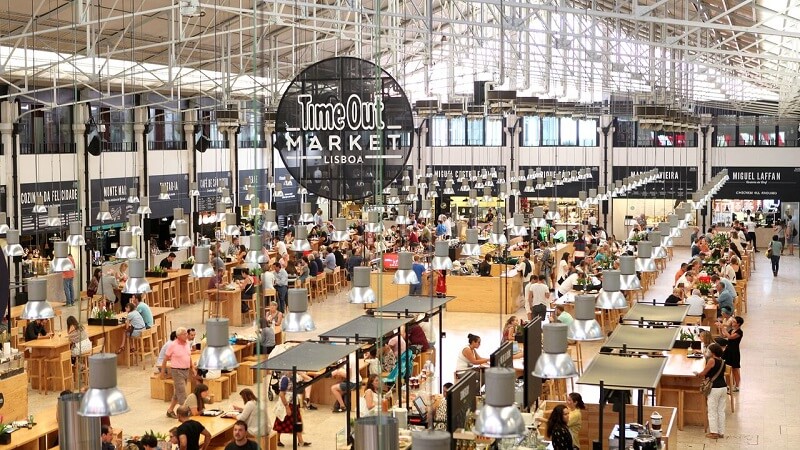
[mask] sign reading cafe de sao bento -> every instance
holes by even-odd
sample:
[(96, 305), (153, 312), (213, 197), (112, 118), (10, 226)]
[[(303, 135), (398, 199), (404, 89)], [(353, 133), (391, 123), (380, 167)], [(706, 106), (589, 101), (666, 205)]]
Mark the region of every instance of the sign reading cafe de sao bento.
[(303, 71), (290, 83), (279, 104), (276, 118), (275, 145), (289, 173), (312, 193), (327, 198), (337, 200), (353, 200), (367, 197), (381, 190), (401, 173), (411, 152), (414, 126), (411, 108), (405, 93), (393, 77), (370, 62), (350, 57), (337, 57), (315, 63)]

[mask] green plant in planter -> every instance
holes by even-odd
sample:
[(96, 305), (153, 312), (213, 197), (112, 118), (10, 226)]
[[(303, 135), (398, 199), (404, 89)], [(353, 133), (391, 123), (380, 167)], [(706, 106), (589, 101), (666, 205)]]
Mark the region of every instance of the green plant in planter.
[(709, 282), (699, 282), (695, 284), (695, 288), (699, 290), (702, 295), (708, 295), (712, 288), (712, 284)]
[(692, 332), (681, 329), (679, 337), (680, 337), (680, 340), (687, 341), (694, 341), (694, 335)]
[(727, 233), (716, 233), (712, 239), (711, 244), (713, 247), (720, 248), (728, 248), (730, 244), (730, 239)]
[(96, 319), (100, 319), (107, 320), (115, 318), (115, 314), (113, 310), (102, 310), (98, 309), (93, 318)]
[(165, 269), (160, 266), (154, 266), (148, 271), (155, 273), (165, 273)]
[(144, 433), (144, 436), (152, 436), (158, 441), (167, 441), (169, 437), (168, 434), (155, 432), (152, 429)]
[(12, 429), (11, 425), (7, 424), (0, 424), (0, 445), (8, 445), (11, 441), (11, 436), (10, 432)]

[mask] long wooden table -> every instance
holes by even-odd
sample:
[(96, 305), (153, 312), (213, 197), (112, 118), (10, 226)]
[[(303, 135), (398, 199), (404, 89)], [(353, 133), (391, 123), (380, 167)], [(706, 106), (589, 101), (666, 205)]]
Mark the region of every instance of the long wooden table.
[[(656, 396), (661, 399), (660, 406), (666, 406), (678, 408), (678, 429), (682, 431), (684, 424), (704, 426), (706, 419), (702, 406), (707, 400), (699, 390), (701, 380), (694, 374), (703, 370), (705, 363), (703, 358), (692, 359), (687, 357), (687, 351), (683, 349), (674, 349), (669, 353), (667, 363), (661, 377), (659, 386), (656, 392)], [(678, 398), (682, 398), (682, 410)]]
[(237, 327), (246, 326), (242, 321), (241, 304), (241, 289), (237, 287), (232, 289), (219, 289), (207, 290), (210, 301), (215, 302), (219, 302), (219, 306), (220, 316), (229, 318), (229, 325)]
[(55, 407), (38, 413), (34, 418), (36, 424), (31, 429), (23, 428), (11, 433), (11, 443), (7, 445), (0, 445), (0, 450), (38, 450), (51, 448), (56, 443), (58, 436), (58, 427), (56, 409)]

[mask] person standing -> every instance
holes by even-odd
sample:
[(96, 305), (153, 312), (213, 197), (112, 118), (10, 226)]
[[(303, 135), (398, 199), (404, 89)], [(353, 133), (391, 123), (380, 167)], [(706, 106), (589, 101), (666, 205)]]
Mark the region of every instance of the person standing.
[(73, 269), (63, 272), (62, 273), (64, 293), (65, 293), (66, 306), (73, 306), (75, 302), (74, 288), (75, 266), (75, 262), (71, 254), (68, 254), (68, 258), (72, 265)]
[(248, 439), (248, 427), (247, 423), (241, 420), (237, 420), (234, 424), (233, 429), (233, 440), (227, 444), (224, 450), (259, 450), (258, 444), (254, 441)]
[(179, 402), (182, 406), (187, 398), (186, 384), (191, 378), (189, 377), (196, 375), (196, 370), (193, 362), (191, 358), (191, 349), (188, 340), (188, 333), (187, 329), (183, 327), (179, 327), (176, 331), (176, 340), (170, 343), (162, 363), (161, 378), (166, 378), (166, 365), (169, 360), (171, 367), (170, 371), (174, 384), (174, 393), (166, 415), (171, 418), (177, 418), (174, 409)]
[(554, 259), (551, 251), (546, 242), (542, 241), (539, 244), (539, 246), (541, 251), (540, 256), (540, 275), (543, 275), (545, 278), (545, 283), (548, 288), (552, 287), (551, 286), (552, 272), (554, 264)]
[(787, 215), (786, 222), (785, 234), (786, 238), (786, 247), (788, 247), (789, 255), (794, 255), (794, 240), (797, 235), (797, 227), (794, 223), (792, 219), (792, 215)]
[(782, 247), (781, 246), (781, 251), (780, 255), (784, 254), (783, 253), (783, 248), (785, 248), (786, 240), (786, 223), (780, 220), (777, 220), (775, 225), (774, 230)]
[(546, 437), (550, 439), (553, 450), (574, 450), (574, 446), (570, 430), (567, 425), (570, 417), (570, 412), (566, 405), (557, 405), (550, 414), (546, 427)]
[(275, 285), (274, 285), (278, 302), (278, 307), (281, 312), (285, 312), (288, 301), (288, 274), (285, 268), (278, 262), (273, 264), (275, 275)]
[(743, 334), (741, 326), (744, 322), (743, 318), (739, 316), (735, 316), (731, 322), (732, 327), (729, 331), (721, 322), (717, 324), (718, 330), (721, 336), (727, 340), (727, 344), (724, 350), (723, 357), (726, 364), (731, 367), (731, 372), (733, 384), (731, 388), (733, 392), (738, 392), (740, 387), (741, 380), (740, 367), (740, 345)]
[(278, 400), (285, 407), (286, 415), (282, 418), (276, 416), (273, 428), (278, 433), (278, 446), (284, 446), (280, 440), (280, 434), (297, 434), (297, 441), (300, 446), (307, 447), (312, 443), (304, 441), (302, 433), (303, 431), (303, 423), (299, 405), (295, 408), (292, 401), (294, 393), (294, 389), (292, 381), (288, 376), (284, 375), (279, 382), (279, 396)]
[(712, 383), (712, 388), (707, 398), (708, 428), (709, 432), (706, 437), (714, 439), (724, 438), (726, 419), (726, 408), (727, 386), (724, 375), (725, 365), (725, 361), (722, 359), (723, 353), (722, 347), (715, 343), (707, 347), (710, 355), (706, 362), (704, 369), (700, 372), (696, 374), (700, 379), (709, 378)]
[(772, 241), (770, 242), (770, 246), (771, 256), (770, 256), (773, 275), (776, 278), (779, 270), (780, 258), (783, 249), (783, 245), (779, 239), (778, 235), (773, 235)]
[(409, 295), (422, 295), (422, 285), (423, 275), (426, 269), (424, 265), (420, 261), (420, 256), (416, 254), (413, 257), (412, 271), (416, 274), (417, 278), (417, 283), (413, 283), (409, 285)]
[(536, 281), (530, 284), (529, 285), (526, 291), (526, 311), (528, 314), (528, 320), (532, 320), (534, 317), (538, 317), (543, 321), (546, 316), (547, 311), (547, 307), (550, 301), (550, 290), (545, 283), (546, 276), (542, 274), (535, 277)]
[(569, 418), (567, 424), (572, 438), (572, 442), (575, 449), (579, 449), (580, 440), (579, 436), (582, 425), (582, 410), (587, 409), (580, 393), (574, 392), (567, 395), (566, 402), (567, 409), (569, 410)]
[[(190, 418), (192, 413), (187, 406), (182, 406), (177, 409), (177, 418), (181, 424), (177, 428), (176, 433), (179, 443), (180, 450), (205, 450), (209, 447), (212, 437), (209, 431), (200, 423)], [(199, 442), (200, 436), (204, 437), (202, 447)]]
[(113, 429), (106, 425), (101, 425), (101, 450), (115, 450), (115, 447), (113, 443), (114, 436), (113, 435)]
[(747, 231), (747, 242), (752, 242), (754, 252), (758, 252), (757, 246), (756, 235), (756, 223), (753, 216), (748, 216), (744, 223), (744, 225)]

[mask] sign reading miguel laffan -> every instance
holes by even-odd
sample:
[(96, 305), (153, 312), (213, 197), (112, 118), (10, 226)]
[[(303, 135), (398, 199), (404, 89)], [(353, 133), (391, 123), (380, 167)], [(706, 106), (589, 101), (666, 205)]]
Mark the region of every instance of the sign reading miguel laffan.
[[(685, 199), (698, 189), (698, 174), (697, 167), (671, 166), (656, 166), (658, 173), (655, 181), (643, 185), (634, 190), (627, 193), (625, 197), (634, 198), (662, 198)], [(612, 179), (621, 180), (626, 177), (634, 176), (650, 170), (655, 167), (633, 166), (614, 166), (612, 170)]]
[[(727, 167), (729, 178), (714, 198), (725, 199), (772, 199), (786, 201), (800, 201), (800, 168), (790, 167)], [(717, 174), (724, 167), (712, 167), (712, 175)]]
[(334, 200), (351, 200), (364, 198), (379, 192), (401, 173), (411, 152), (414, 126), (411, 107), (403, 90), (393, 77), (370, 62), (350, 57), (337, 57), (318, 62), (301, 72), (289, 85), (278, 106), (274, 142), (287, 169), (311, 193)]
[(42, 195), (44, 206), (59, 205), (62, 221), (65, 225), (72, 221), (80, 220), (80, 213), (78, 209), (78, 195), (77, 180), (60, 181), (33, 183), (20, 183), (20, 214), (22, 223), (21, 232), (25, 234), (45, 229), (46, 214), (32, 214), (37, 195)]

